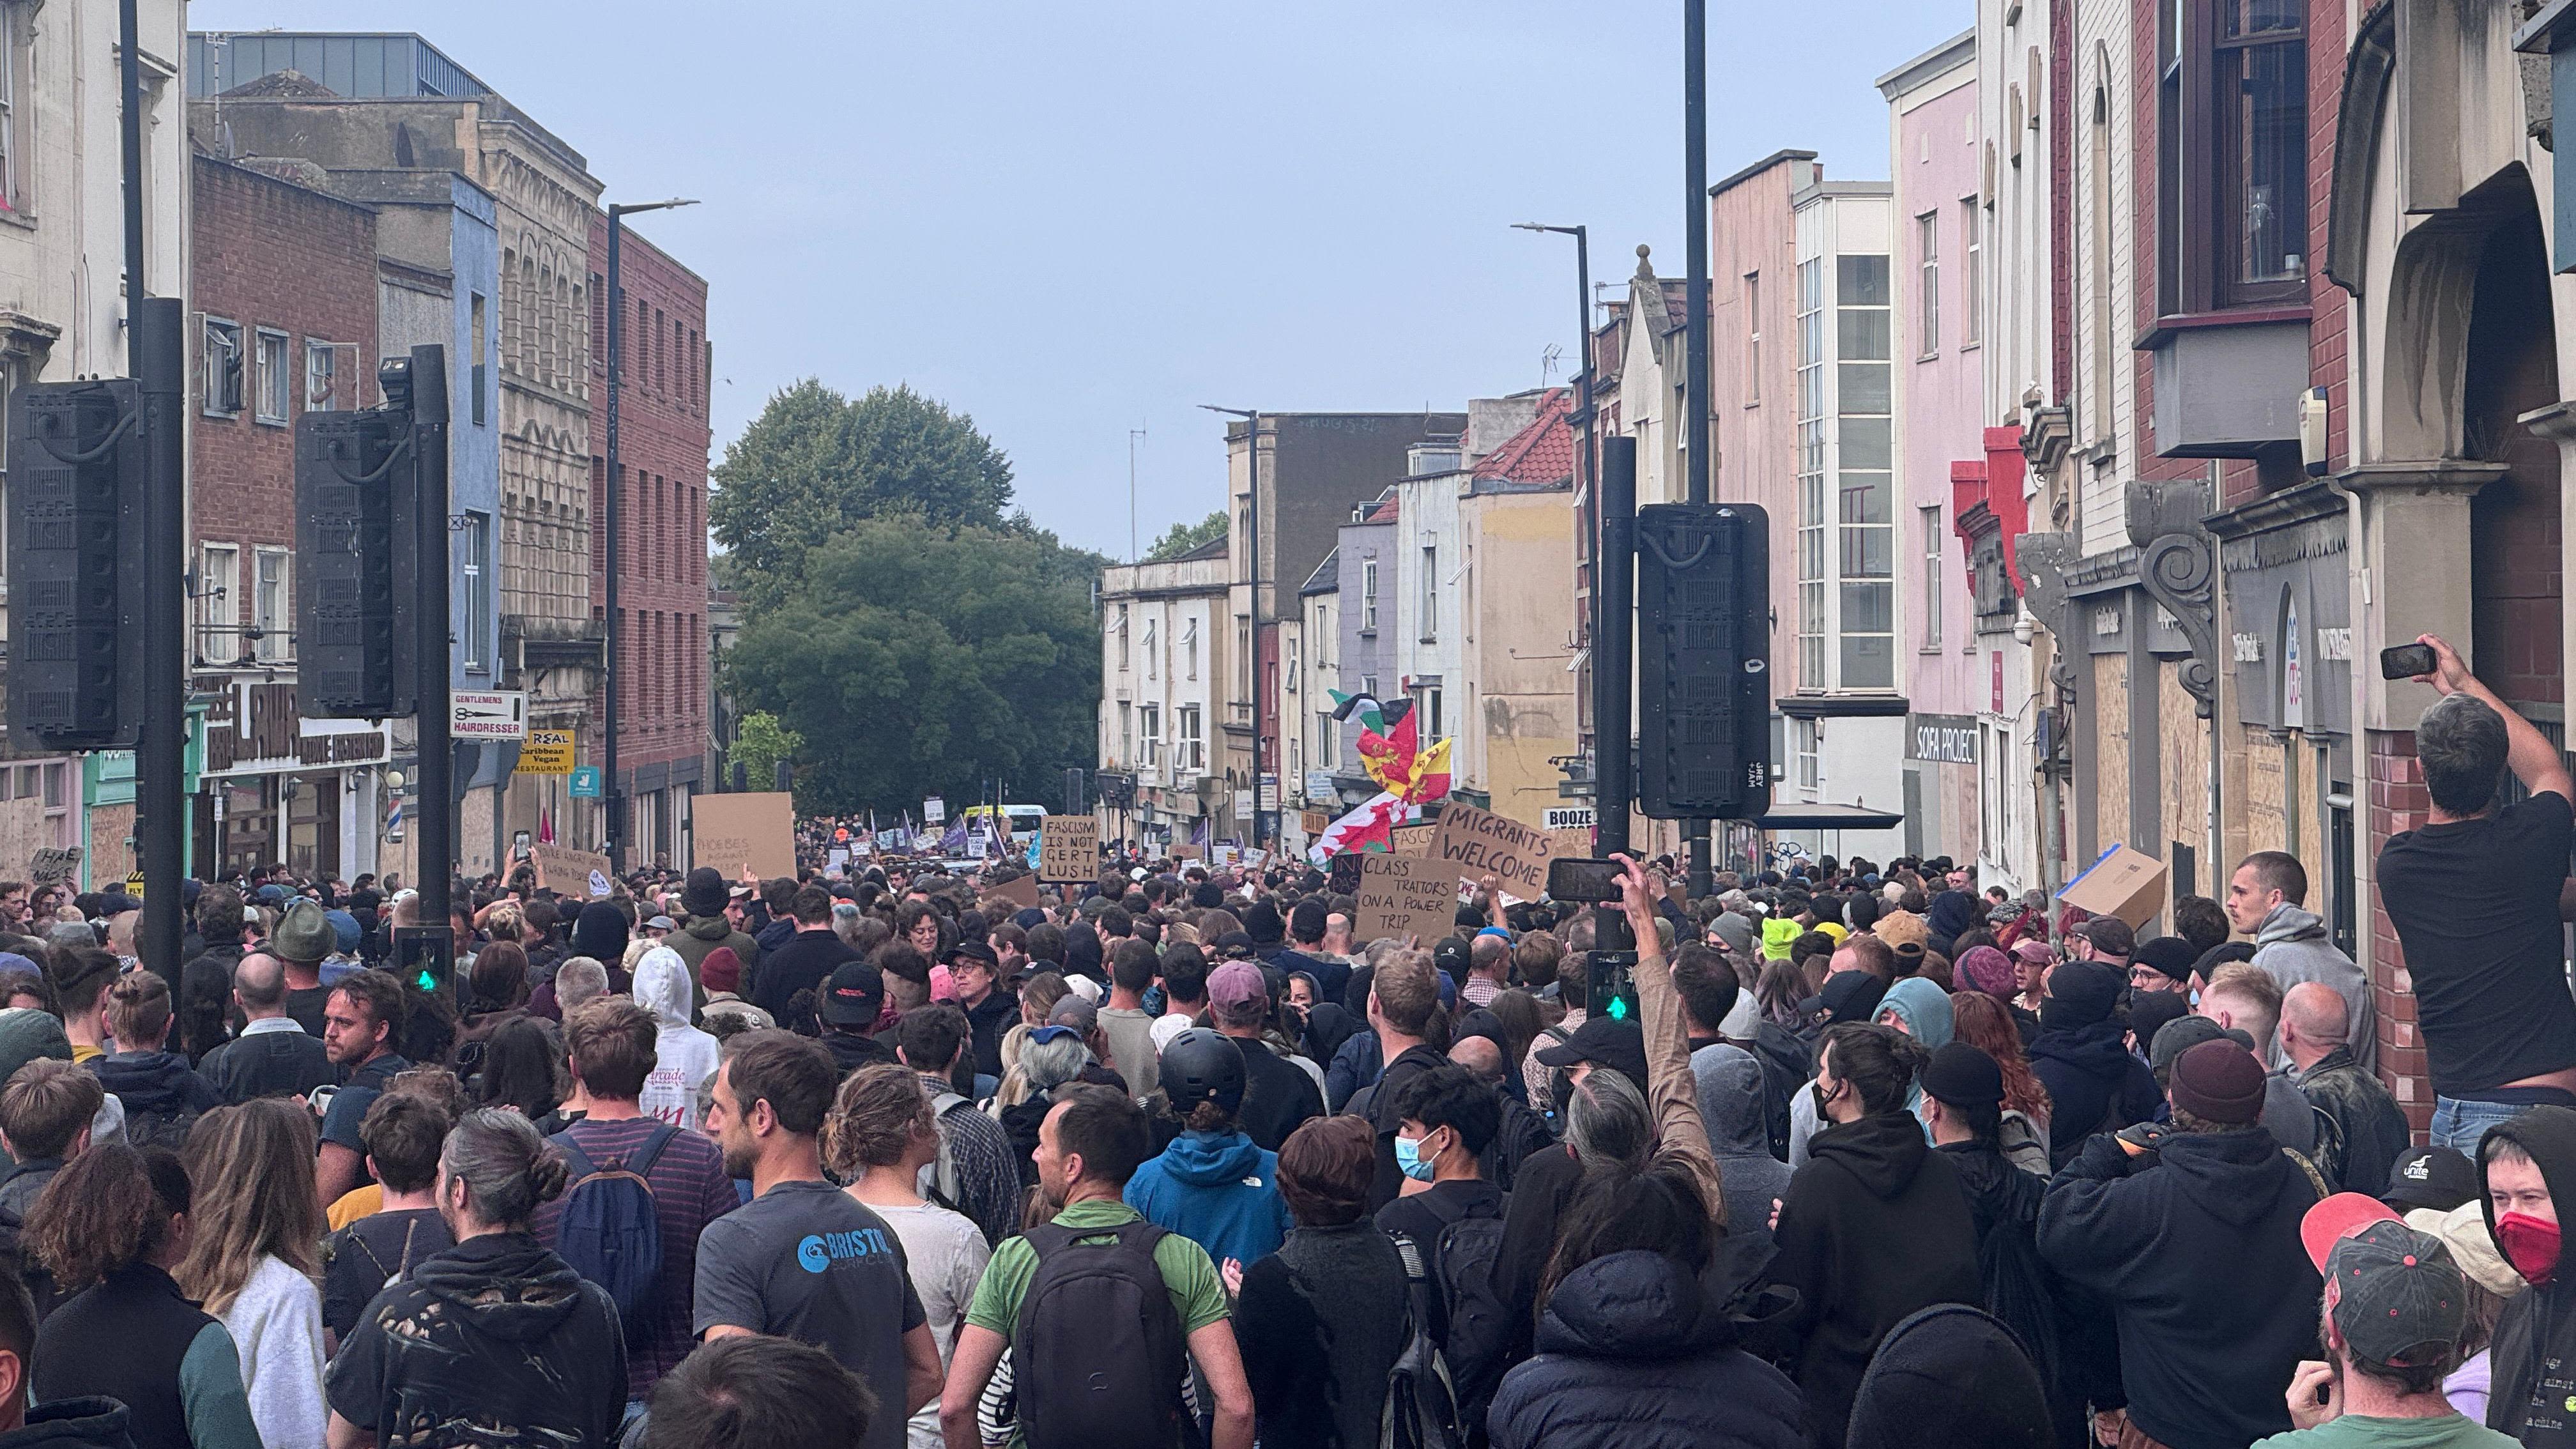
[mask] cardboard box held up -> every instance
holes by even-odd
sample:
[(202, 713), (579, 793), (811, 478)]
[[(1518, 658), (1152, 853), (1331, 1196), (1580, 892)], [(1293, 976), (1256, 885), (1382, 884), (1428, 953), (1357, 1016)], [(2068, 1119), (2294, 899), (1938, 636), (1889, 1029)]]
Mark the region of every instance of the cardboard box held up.
[(2167, 873), (2165, 864), (2124, 844), (2113, 846), (2082, 874), (2059, 890), (2059, 900), (2095, 916), (2115, 916), (2136, 930), (2163, 910)]

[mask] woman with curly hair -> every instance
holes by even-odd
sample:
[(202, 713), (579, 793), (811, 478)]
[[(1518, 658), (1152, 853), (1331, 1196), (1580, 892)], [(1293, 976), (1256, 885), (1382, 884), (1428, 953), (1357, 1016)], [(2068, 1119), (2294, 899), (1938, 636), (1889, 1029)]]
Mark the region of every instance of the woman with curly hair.
[(83, 1151), (53, 1177), (29, 1216), (28, 1243), (69, 1297), (42, 1322), (30, 1359), (28, 1384), (41, 1404), (94, 1396), (124, 1404), (133, 1443), (212, 1449), (253, 1449), (263, 1443), (245, 1392), (238, 1348), (224, 1324), (192, 1304), (171, 1274), (188, 1253), (193, 1196), (187, 1171), (167, 1149), (110, 1144)]
[[(956, 1333), (991, 1255), (980, 1228), (962, 1214), (924, 1200), (918, 1191), (921, 1172), (936, 1161), (942, 1140), (919, 1074), (899, 1064), (878, 1064), (860, 1068), (842, 1081), (823, 1129), (823, 1163), (851, 1198), (869, 1207), (895, 1231), (945, 1369)], [(908, 1425), (909, 1449), (936, 1449), (942, 1443), (935, 1402), (913, 1415)]]

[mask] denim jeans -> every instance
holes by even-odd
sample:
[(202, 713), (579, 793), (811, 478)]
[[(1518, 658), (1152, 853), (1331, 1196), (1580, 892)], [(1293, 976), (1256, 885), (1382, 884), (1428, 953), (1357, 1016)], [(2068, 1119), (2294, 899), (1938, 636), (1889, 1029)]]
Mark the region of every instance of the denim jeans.
[(2436, 1096), (2436, 1109), (2429, 1127), (2429, 1145), (2451, 1147), (2476, 1160), (2482, 1140), (2488, 1130), (2509, 1120), (2527, 1108), (2521, 1104), (2458, 1099)]

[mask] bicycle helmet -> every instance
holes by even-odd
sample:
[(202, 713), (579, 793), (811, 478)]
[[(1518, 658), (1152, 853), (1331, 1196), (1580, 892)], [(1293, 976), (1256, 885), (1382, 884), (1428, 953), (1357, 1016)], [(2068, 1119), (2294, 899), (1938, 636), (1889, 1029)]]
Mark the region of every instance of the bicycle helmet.
[(1228, 1114), (1239, 1109), (1246, 1089), (1246, 1073), (1242, 1053), (1234, 1041), (1209, 1028), (1193, 1028), (1176, 1035), (1164, 1049), (1159, 1060), (1159, 1080), (1175, 1113), (1185, 1115), (1200, 1102), (1213, 1100)]

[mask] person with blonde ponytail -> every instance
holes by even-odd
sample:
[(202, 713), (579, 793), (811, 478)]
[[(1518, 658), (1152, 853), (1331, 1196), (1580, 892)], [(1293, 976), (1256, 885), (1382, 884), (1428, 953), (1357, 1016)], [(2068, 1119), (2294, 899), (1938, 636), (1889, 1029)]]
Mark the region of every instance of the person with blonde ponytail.
[(619, 1441), (628, 1396), (625, 1348), (616, 1300), (537, 1242), (530, 1227), (538, 1207), (564, 1193), (569, 1175), (564, 1160), (517, 1111), (487, 1107), (468, 1112), (450, 1129), (440, 1158), (435, 1193), (457, 1245), (418, 1263), (371, 1302), (324, 1376), (334, 1449), (370, 1449), (381, 1442), (545, 1444), (566, 1449), (607, 1449)]
[(194, 1194), (186, 1250), (174, 1275), (184, 1292), (231, 1331), (252, 1416), (266, 1449), (321, 1449), (328, 1429), (321, 1385), (325, 1354), (318, 1277), (323, 1220), (313, 1186), (316, 1134), (312, 1113), (285, 1099), (264, 1099), (216, 1109), (197, 1121), (183, 1156)]

